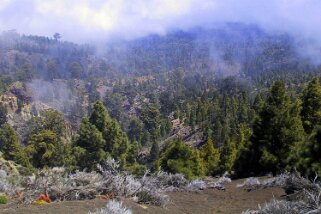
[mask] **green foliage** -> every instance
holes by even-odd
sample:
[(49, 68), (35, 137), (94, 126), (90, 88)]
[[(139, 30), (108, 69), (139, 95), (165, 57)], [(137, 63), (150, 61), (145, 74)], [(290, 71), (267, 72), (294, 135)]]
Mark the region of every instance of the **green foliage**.
[(162, 137), (167, 136), (167, 135), (170, 131), (172, 127), (172, 124), (171, 124), (169, 119), (167, 118), (163, 118), (165, 119), (161, 119), (160, 124), (160, 134)]
[(59, 166), (63, 166), (67, 163), (67, 159), (64, 144), (60, 141), (58, 136), (53, 131), (49, 130), (45, 130), (39, 133), (31, 135), (28, 140), (27, 152), (31, 159), (34, 167), (38, 168), (49, 167)]
[(168, 92), (165, 92), (161, 93), (159, 97), (159, 101), (161, 105), (160, 104), (161, 108), (161, 112), (168, 114), (175, 110), (175, 102), (174, 98), (172, 94)]
[(48, 109), (41, 112), (39, 116), (31, 118), (28, 122), (27, 144), (27, 152), (31, 161), (32, 165), (37, 168), (60, 166), (70, 167), (74, 159), (71, 152), (71, 145), (66, 141), (67, 137), (66, 128), (67, 127), (66, 122), (62, 114), (55, 110), (51, 109)]
[(122, 97), (122, 94), (116, 92), (116, 93), (107, 94), (107, 95), (104, 100), (105, 105), (108, 107), (109, 111), (111, 117), (119, 121), (122, 120), (124, 120), (124, 111), (123, 104), (125, 99), (123, 95)]
[(287, 166), (287, 158), (293, 145), (297, 142), (300, 142), (304, 136), (304, 132), (299, 112), (299, 107), (298, 103), (291, 103), (290, 99), (286, 92), (284, 83), (279, 81), (275, 82), (270, 91), (265, 105), (259, 114), (259, 118), (257, 118), (253, 127), (253, 135), (251, 139), (252, 145), (252, 155), (248, 158), (252, 158), (253, 167), (252, 169), (257, 172), (271, 172), (275, 173)]
[(64, 118), (62, 114), (55, 110), (51, 109), (48, 109), (41, 112), (39, 117), (34, 117), (29, 121), (28, 122), (29, 135), (36, 134), (41, 132), (45, 130), (49, 130), (55, 133), (58, 137), (63, 137), (66, 131), (66, 123)]
[(250, 168), (252, 163), (250, 161), (252, 160), (249, 158), (252, 154), (250, 148), (250, 139), (253, 133), (251, 128), (246, 124), (241, 124), (237, 140), (238, 141), (237, 148), (237, 156), (235, 162), (234, 167), (233, 167), (236, 173), (240, 176), (246, 176), (246, 173), (249, 172), (249, 168)]
[(264, 101), (262, 93), (258, 93), (255, 98), (253, 104), (253, 108), (257, 113), (261, 112), (262, 108), (263, 109), (265, 101), (264, 103)]
[(142, 113), (141, 119), (143, 122), (147, 130), (151, 135), (151, 140), (153, 141), (157, 141), (160, 137), (160, 114), (159, 108), (156, 104), (152, 103), (143, 108)]
[(0, 195), (0, 204), (7, 204), (8, 200), (8, 198), (6, 196), (2, 195)]
[(142, 164), (135, 163), (135, 164), (130, 165), (126, 167), (126, 171), (127, 171), (134, 175), (138, 177), (140, 177), (144, 175), (147, 169), (148, 168), (144, 165), (140, 165)]
[(293, 153), (291, 159), (293, 161), (293, 165), (302, 173), (307, 176), (314, 178), (315, 174), (320, 175), (321, 173), (321, 164), (320, 166), (321, 160), (320, 154), (321, 150), (321, 126), (316, 126), (309, 137), (305, 140), (296, 144), (293, 150)]
[(183, 143), (179, 140), (169, 143), (165, 149), (161, 154), (159, 158), (156, 163), (156, 167), (167, 172), (174, 173), (180, 173), (185, 174), (186, 178), (191, 179), (203, 176), (204, 174), (203, 168), (198, 154), (196, 150)]
[[(239, 174), (252, 171), (256, 173), (274, 172), (295, 166), (309, 174), (320, 169), (314, 164), (320, 162), (314, 154), (318, 140), (316, 126), (321, 125), (321, 87), (317, 78), (312, 79), (302, 92), (303, 83), (315, 75), (319, 75), (320, 69), (315, 66), (308, 66), (305, 61), (297, 57), (287, 36), (260, 35), (259, 41), (245, 41), (251, 46), (244, 49), (249, 57), (239, 65), (243, 68), (239, 77), (218, 78), (211, 70), (212, 64), (206, 56), (211, 39), (204, 30), (204, 44), (195, 46), (194, 37), (173, 34), (169, 37), (153, 39), (155, 48), (146, 48), (139, 42), (129, 46), (129, 52), (119, 53), (115, 47), (107, 53), (106, 58), (91, 59), (91, 48), (86, 45), (80, 46), (71, 43), (59, 42), (60, 34), (55, 34), (54, 39), (30, 36), (22, 36), (10, 33), (6, 37), (13, 37), (8, 44), (5, 36), (0, 42), (5, 52), (10, 49), (16, 53), (13, 60), (3, 59), (1, 63), (0, 91), (12, 93), (18, 96), (18, 113), (26, 103), (26, 96), (19, 96), (10, 84), (17, 80), (28, 81), (35, 77), (43, 77), (48, 80), (73, 78), (82, 79), (77, 85), (85, 88), (78, 94), (77, 101), (88, 101), (90, 116), (83, 121), (72, 145), (64, 143), (69, 139), (66, 132), (66, 125), (62, 115), (52, 110), (41, 113), (40, 117), (35, 117), (28, 122), (27, 138), (22, 131), (23, 142), (28, 141), (28, 149), (32, 163), (39, 167), (78, 164), (80, 168), (96, 169), (96, 164), (109, 156), (120, 161), (123, 167), (132, 171), (140, 171), (143, 167), (137, 163), (137, 154), (141, 146), (147, 147), (152, 146), (148, 166), (161, 157), (173, 144), (168, 145), (159, 158), (159, 141), (167, 138), (171, 127), (169, 118), (180, 118), (184, 125), (192, 127), (191, 136), (205, 133), (204, 139), (209, 139), (200, 149), (201, 160), (207, 174), (215, 174), (218, 167), (222, 170), (235, 170)], [(19, 138), (12, 128), (2, 126), (1, 131), (1, 148), (8, 151), (6, 155), (10, 158), (25, 164)], [(237, 43), (216, 38), (214, 43), (219, 45), (224, 61), (234, 64), (233, 50), (239, 50)], [(183, 157), (169, 159), (165, 165), (173, 171), (183, 171), (190, 175), (184, 161), (187, 157)], [(0, 125), (6, 124), (6, 113), (4, 108), (0, 107)], [(86, 110), (75, 105), (71, 110), (83, 116)], [(279, 81), (274, 84), (268, 94), (265, 93), (274, 81), (282, 78), (287, 84), (287, 88)], [(92, 103), (105, 93), (104, 103), (108, 109), (100, 102)], [(250, 52), (256, 46), (262, 46), (258, 52)], [(78, 118), (73, 117), (72, 124), (79, 124)], [(127, 114), (132, 108), (136, 117)], [(300, 116), (307, 136), (303, 132)], [(127, 131), (131, 144), (123, 130)], [(121, 59), (129, 59), (122, 64)], [(212, 138), (215, 144), (209, 142)]]
[(240, 125), (237, 141), (238, 141), (237, 145), (238, 151), (238, 155), (240, 155), (243, 151), (248, 149), (250, 142), (250, 137), (251, 137), (253, 133), (251, 128), (246, 124), (244, 124), (244, 123)]
[(305, 130), (307, 133), (311, 133), (315, 125), (321, 125), (321, 86), (318, 78), (315, 77), (309, 82), (307, 87), (304, 89), (302, 97), (302, 109), (301, 113), (303, 125)]
[(127, 157), (127, 163), (129, 164), (133, 164), (137, 162), (137, 157), (140, 150), (140, 146), (139, 146), (138, 142), (134, 142), (130, 144), (128, 150), (127, 155), (126, 159)]
[(154, 142), (152, 145), (150, 153), (150, 157), (149, 158), (150, 162), (152, 162), (152, 163), (156, 161), (159, 157), (160, 150), (159, 147), (158, 142)]
[[(126, 166), (126, 156), (129, 144), (128, 139), (126, 133), (122, 131), (120, 126), (118, 122), (110, 118), (110, 117), (106, 108), (101, 101), (97, 101), (94, 106), (92, 113), (88, 119), (84, 119), (82, 122), (75, 145), (76, 146), (80, 147), (85, 157), (81, 159), (78, 165), (82, 168), (94, 169), (97, 163), (99, 163), (108, 156), (112, 157), (116, 160), (120, 161), (122, 167)], [(133, 156), (128, 158), (132, 160)], [(132, 148), (132, 152), (136, 149)]]
[(206, 143), (200, 147), (200, 152), (199, 152), (202, 163), (204, 167), (205, 173), (206, 175), (210, 175), (214, 176), (219, 170), (220, 156), (219, 150), (215, 148), (211, 138), (208, 138), (207, 142)]
[(86, 168), (90, 170), (96, 169), (96, 165), (100, 163), (107, 157), (107, 155), (103, 148), (105, 147), (106, 142), (103, 138), (102, 134), (95, 126), (90, 123), (88, 119), (84, 118), (80, 126), (77, 139), (75, 143), (76, 149), (75, 147), (74, 153), (78, 154), (78, 158), (76, 157), (79, 167), (82, 169)]
[(108, 127), (111, 124), (112, 120), (109, 115), (108, 112), (108, 111), (104, 105), (101, 101), (97, 101), (94, 105), (92, 112), (89, 118), (89, 122), (95, 126), (100, 132), (104, 132)]
[(20, 140), (17, 134), (13, 128), (8, 124), (5, 124), (1, 126), (0, 131), (0, 149), (3, 154), (3, 157), (8, 160), (12, 160), (21, 165), (28, 167), (30, 166), (27, 156), (20, 142)]
[(141, 121), (137, 119), (132, 119), (129, 126), (128, 136), (129, 138), (132, 142), (136, 141), (138, 142), (142, 142), (144, 131), (144, 127)]
[(237, 145), (235, 140), (233, 139), (227, 138), (223, 146), (223, 147), (220, 148), (220, 152), (221, 156), (220, 163), (221, 170), (222, 172), (226, 171), (230, 171), (232, 170), (236, 160), (237, 156)]
[(105, 149), (105, 151), (109, 152), (114, 159), (122, 161), (120, 160), (126, 155), (129, 143), (128, 140), (126, 133), (122, 131), (120, 126), (118, 122), (113, 120), (106, 129), (102, 133), (104, 138), (106, 142)]

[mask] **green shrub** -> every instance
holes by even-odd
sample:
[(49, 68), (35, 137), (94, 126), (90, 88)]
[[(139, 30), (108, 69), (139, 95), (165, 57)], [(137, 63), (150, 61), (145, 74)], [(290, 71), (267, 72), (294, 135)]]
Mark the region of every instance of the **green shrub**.
[(8, 200), (6, 196), (2, 195), (0, 197), (0, 204), (7, 204)]
[(143, 165), (135, 163), (134, 165), (133, 163), (133, 165), (126, 168), (129, 172), (135, 176), (139, 177), (143, 176), (147, 169), (145, 165)]
[(185, 175), (187, 179), (192, 179), (204, 176), (204, 173), (200, 158), (196, 150), (183, 143), (179, 139), (166, 145), (159, 158), (156, 163), (156, 169), (162, 168), (160, 169), (171, 173), (181, 173)]

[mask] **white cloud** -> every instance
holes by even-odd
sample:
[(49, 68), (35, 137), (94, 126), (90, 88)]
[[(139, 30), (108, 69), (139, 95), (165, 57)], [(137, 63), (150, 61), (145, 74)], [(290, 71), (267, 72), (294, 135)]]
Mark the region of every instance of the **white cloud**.
[(0, 11), (5, 8), (6, 8), (6, 7), (10, 2), (10, 0), (0, 0)]
[(319, 25), (321, 22), (321, 0), (215, 0), (67, 0), (0, 0), (0, 23), (3, 29), (16, 29), (21, 32), (30, 34), (51, 35), (55, 32), (60, 32), (66, 40), (81, 41), (103, 39), (113, 36), (128, 38), (132, 38), (152, 33), (164, 33), (171, 29), (178, 28), (187, 28), (195, 26), (204, 26), (219, 22), (238, 22), (236, 21), (258, 24), (268, 29), (279, 30), (286, 30), (299, 35), (316, 38), (321, 38), (321, 32)]

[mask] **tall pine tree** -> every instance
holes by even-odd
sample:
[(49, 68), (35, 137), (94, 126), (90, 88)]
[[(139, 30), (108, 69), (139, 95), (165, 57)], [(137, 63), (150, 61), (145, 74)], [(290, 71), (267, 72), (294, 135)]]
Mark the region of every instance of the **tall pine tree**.
[[(80, 128), (78, 140), (76, 141), (76, 145), (81, 147), (88, 151), (91, 149), (94, 149), (93, 157), (97, 158), (98, 164), (101, 159), (106, 157), (108, 155), (116, 160), (120, 161), (121, 165), (125, 167), (126, 161), (126, 155), (128, 148), (128, 139), (126, 133), (121, 130), (120, 124), (109, 116), (108, 111), (104, 105), (101, 101), (97, 101), (94, 105), (93, 110), (89, 118), (84, 120)], [(94, 140), (90, 139), (93, 138)]]
[(284, 168), (289, 164), (287, 158), (294, 144), (301, 141), (304, 135), (301, 119), (299, 115), (299, 107), (297, 102), (293, 104), (286, 92), (285, 85), (282, 81), (276, 81), (271, 88), (266, 102), (254, 124), (253, 129), (253, 135), (251, 138), (251, 146), (252, 152), (249, 158), (252, 160), (251, 166), (253, 171), (257, 173), (267, 172), (271, 172), (275, 173)]
[(76, 154), (79, 155), (78, 166), (82, 169), (86, 168), (92, 170), (96, 169), (96, 165), (102, 163), (103, 160), (107, 157), (107, 153), (103, 149), (106, 143), (103, 137), (101, 132), (85, 118), (82, 122), (80, 126), (80, 130), (79, 130), (77, 139), (75, 142), (76, 150), (82, 155)]
[(315, 125), (321, 125), (321, 86), (318, 78), (314, 77), (309, 83), (308, 86), (304, 89), (302, 97), (302, 108), (301, 115), (304, 128), (307, 133), (311, 133)]
[(30, 166), (30, 164), (24, 149), (23, 148), (20, 142), (20, 140), (16, 132), (15, 131), (9, 124), (6, 123), (1, 126), (0, 131), (0, 149), (2, 153), (3, 151), (3, 157), (8, 160), (12, 160), (21, 165), (28, 167)]
[(215, 175), (219, 170), (220, 155), (219, 150), (215, 148), (213, 142), (211, 138), (209, 137), (206, 143), (207, 144), (202, 145), (200, 149), (200, 156), (202, 163), (204, 167), (205, 173), (207, 175)]

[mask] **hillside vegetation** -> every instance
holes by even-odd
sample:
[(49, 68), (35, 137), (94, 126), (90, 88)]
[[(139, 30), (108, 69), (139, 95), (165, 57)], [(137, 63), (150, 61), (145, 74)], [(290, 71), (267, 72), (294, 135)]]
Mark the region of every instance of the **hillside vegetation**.
[[(74, 44), (54, 38), (20, 35), (13, 31), (5, 32), (0, 35), (0, 148), (4, 161), (13, 161), (17, 166), (17, 172), (23, 178), (36, 174), (36, 180), (32, 183), (37, 190), (44, 171), (63, 166), (62, 176), (67, 180), (60, 181), (56, 200), (93, 198), (98, 194), (109, 194), (120, 191), (115, 184), (115, 190), (105, 189), (107, 185), (99, 183), (102, 178), (121, 178), (132, 179), (138, 190), (126, 189), (118, 196), (137, 197), (144, 202), (162, 204), (166, 199), (158, 191), (166, 185), (153, 189), (151, 185), (160, 173), (168, 173), (164, 178), (176, 175), (168, 186), (184, 191), (208, 188), (224, 189), (221, 183), (209, 184), (204, 180), (207, 176), (228, 175), (234, 178), (272, 174), (276, 175), (286, 170), (291, 171), (296, 170), (310, 178), (321, 173), (319, 152), (321, 147), (321, 99), (320, 66), (300, 51), (307, 47), (305, 42), (299, 42), (285, 34), (271, 34), (255, 26), (232, 23), (213, 29), (195, 29), (188, 31), (175, 31), (164, 36), (152, 35), (131, 41), (114, 41), (104, 47)], [(93, 191), (85, 188), (98, 183), (85, 180), (77, 180), (80, 172), (98, 179), (99, 187)], [(71, 193), (63, 188), (75, 185), (67, 179), (75, 179), (83, 189), (84, 193)], [(107, 159), (117, 162), (117, 172), (97, 167), (103, 166)], [(37, 193), (50, 187), (42, 187)]]

